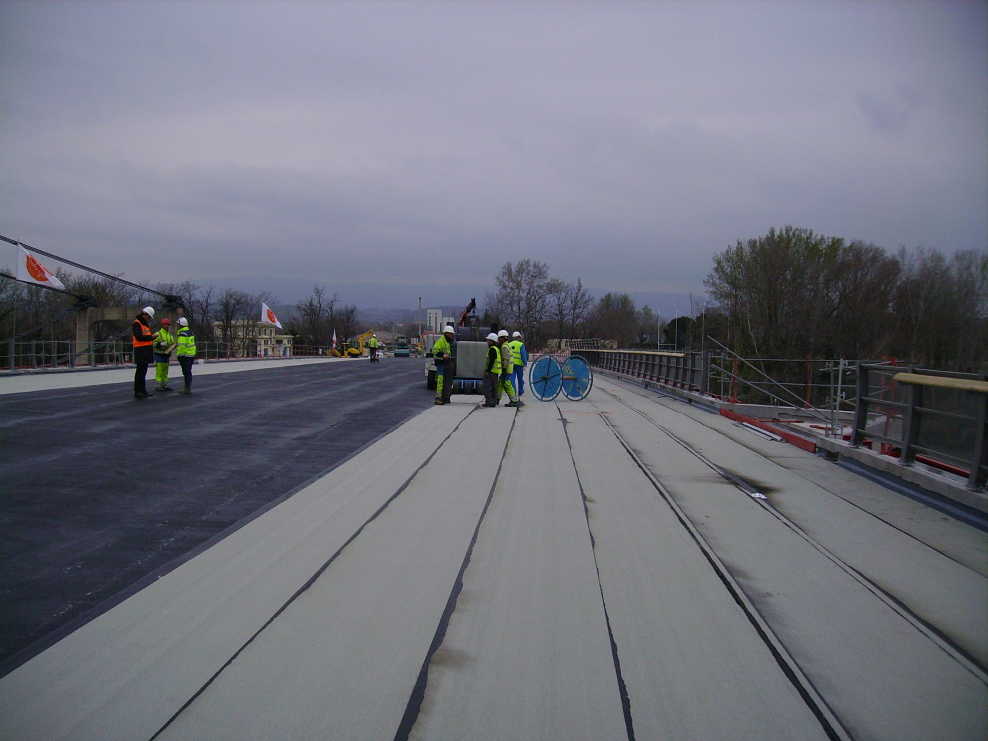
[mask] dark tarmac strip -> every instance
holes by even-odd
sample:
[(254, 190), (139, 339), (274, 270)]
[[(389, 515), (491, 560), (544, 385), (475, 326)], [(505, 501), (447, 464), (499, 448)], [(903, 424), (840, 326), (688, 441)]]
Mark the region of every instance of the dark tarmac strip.
[(199, 376), (191, 396), (165, 392), (142, 402), (133, 400), (128, 383), (0, 396), (0, 582), (0, 676), (272, 506), (310, 480), (327, 472), (374, 440), (432, 404), (433, 394), (425, 389), (421, 361), (398, 359), (372, 366), (365, 362), (332, 363)]

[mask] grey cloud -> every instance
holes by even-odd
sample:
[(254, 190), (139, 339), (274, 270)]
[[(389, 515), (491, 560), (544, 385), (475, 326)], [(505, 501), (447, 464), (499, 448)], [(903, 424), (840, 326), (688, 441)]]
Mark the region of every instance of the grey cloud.
[(643, 295), (699, 293), (713, 254), (734, 241), (788, 222), (893, 247), (921, 243), (947, 250), (985, 246), (988, 234), (983, 206), (988, 189), (984, 135), (988, 102), (983, 83), (985, 10), (980, 6), (845, 5), (837, 3), (545, 5), (89, 4), (52, 6), (8, 3), (0, 7), (0, 92), (15, 112), (0, 124), (5, 170), (0, 197), (9, 206), (6, 232), (134, 276), (149, 266), (173, 279), (233, 280), (257, 290), (277, 281), (280, 298), (290, 301), (325, 274), (357, 302), (384, 292), (408, 302), (423, 293), (456, 295), (488, 284), (501, 263), (527, 256), (548, 261), (563, 278), (581, 277), (594, 291), (627, 290)]

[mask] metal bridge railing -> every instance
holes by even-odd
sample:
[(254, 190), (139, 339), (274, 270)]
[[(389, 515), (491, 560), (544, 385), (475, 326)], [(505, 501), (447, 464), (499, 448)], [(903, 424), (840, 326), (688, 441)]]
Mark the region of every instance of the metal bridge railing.
[(634, 350), (580, 349), (574, 351), (585, 358), (590, 366), (609, 371), (704, 394), (710, 393), (710, 374), (711, 368), (710, 353), (690, 352), (669, 352)]
[(988, 374), (978, 375), (878, 364), (859, 363), (857, 367), (857, 404), (852, 441), (853, 446), (861, 446), (868, 439), (881, 441), (882, 452), (900, 456), (902, 464), (908, 466), (917, 460), (938, 465), (942, 460), (958, 465), (955, 473), (966, 474), (968, 488), (974, 490), (983, 486), (988, 476), (988, 442), (985, 429), (988, 422)]
[[(0, 370), (19, 371), (70, 369), (81, 367), (121, 367), (133, 364), (132, 346), (129, 340), (118, 340), (91, 342), (77, 350), (76, 342), (61, 340), (10, 340), (0, 343)], [(204, 360), (273, 359), (292, 357), (314, 357), (331, 355), (331, 346), (294, 345), (285, 354), (273, 353), (266, 355), (244, 354), (243, 343), (197, 342), (197, 357)]]

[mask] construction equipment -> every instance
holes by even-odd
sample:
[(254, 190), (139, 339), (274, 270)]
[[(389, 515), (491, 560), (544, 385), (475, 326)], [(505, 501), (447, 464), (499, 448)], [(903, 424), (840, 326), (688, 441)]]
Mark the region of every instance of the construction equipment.
[(366, 341), (375, 333), (372, 329), (358, 335), (350, 341), (343, 343), (343, 349), (341, 353), (334, 350), (334, 354), (340, 355), (353, 358), (363, 356)]

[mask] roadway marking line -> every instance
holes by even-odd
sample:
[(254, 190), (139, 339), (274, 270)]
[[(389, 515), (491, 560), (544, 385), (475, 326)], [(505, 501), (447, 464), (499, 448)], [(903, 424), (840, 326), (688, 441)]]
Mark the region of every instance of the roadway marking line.
[(828, 737), (842, 741), (852, 741), (852, 737), (831, 708), (763, 617), (713, 549), (661, 482), (652, 473), (602, 410), (600, 417), (652, 485), (696, 543), (716, 573), (763, 640), (782, 670), (817, 718)]
[(967, 670), (982, 683), (988, 685), (988, 671), (934, 626), (925, 621), (894, 596), (887, 592), (828, 548), (808, 534), (796, 523), (787, 517), (772, 505), (762, 493), (756, 490), (742, 478), (723, 469), (670, 430), (657, 422), (645, 411), (636, 408), (612, 394), (622, 404), (662, 432), (710, 468), (750, 497), (763, 509), (795, 533), (876, 597), (934, 644)]

